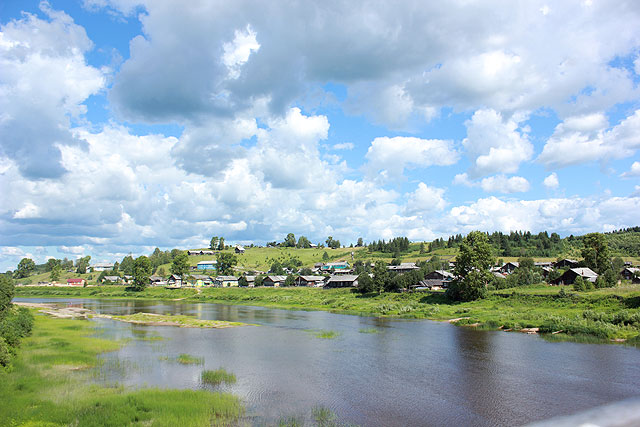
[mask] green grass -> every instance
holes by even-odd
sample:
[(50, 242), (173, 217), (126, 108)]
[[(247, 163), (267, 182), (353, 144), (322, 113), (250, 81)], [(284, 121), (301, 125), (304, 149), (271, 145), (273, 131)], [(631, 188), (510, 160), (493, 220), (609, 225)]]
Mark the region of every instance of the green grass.
[(636, 314), (640, 309), (640, 285), (628, 285), (605, 289), (576, 293), (569, 287), (564, 287), (567, 297), (559, 297), (560, 286), (536, 285), (489, 292), (487, 299), (463, 303), (450, 302), (442, 293), (387, 293), (362, 296), (347, 289), (283, 288), (204, 288), (199, 295), (192, 289), (167, 290), (160, 288), (148, 289), (142, 292), (128, 292), (122, 287), (112, 286), (96, 288), (67, 288), (63, 289), (47, 288), (16, 288), (16, 296), (51, 296), (131, 298), (144, 299), (169, 299), (182, 298), (186, 301), (260, 306), (304, 310), (319, 310), (349, 314), (422, 319), (443, 320), (464, 317), (470, 318), (469, 324), (478, 323), (480, 328), (497, 329), (511, 329), (551, 327), (550, 319), (567, 328), (567, 323), (572, 323), (575, 327), (568, 328), (572, 334), (581, 331), (599, 336), (606, 335), (608, 339), (623, 339), (636, 343), (632, 338), (640, 336), (640, 328), (635, 325), (614, 324), (603, 333), (596, 322), (608, 323), (604, 320), (583, 319), (583, 312), (589, 310), (609, 315), (625, 309)]
[(322, 330), (318, 331), (313, 331), (314, 335), (318, 338), (327, 339), (334, 339), (340, 336), (340, 333), (336, 331), (328, 330)]
[(137, 313), (129, 315), (119, 315), (107, 316), (113, 319), (138, 324), (161, 325), (166, 325), (184, 327), (209, 328), (223, 328), (246, 325), (246, 324), (239, 322), (220, 321), (216, 320), (198, 319), (192, 316), (180, 315), (163, 315), (148, 313)]
[(381, 331), (375, 328), (367, 328), (365, 329), (361, 329), (360, 328), (359, 333), (370, 334), (376, 334), (381, 333)]
[(222, 368), (215, 370), (206, 370), (202, 372), (201, 377), (201, 381), (205, 384), (214, 385), (218, 385), (223, 383), (228, 384), (233, 384), (236, 382), (236, 378), (235, 374), (228, 372)]
[(185, 354), (184, 353), (175, 358), (175, 360), (178, 363), (186, 365), (195, 364), (201, 365), (204, 364), (204, 358), (190, 355), (189, 354)]
[(183, 425), (188, 426), (226, 425), (236, 422), (242, 411), (239, 400), (233, 395), (203, 391), (159, 389), (155, 388), (132, 391), (118, 385), (104, 386), (93, 382), (100, 362), (97, 356), (101, 353), (118, 349), (122, 343), (90, 336), (95, 333), (94, 324), (90, 321), (59, 319), (36, 315), (33, 334), (24, 341), (10, 370), (0, 371), (0, 425), (69, 425), (92, 426), (120, 426), (138, 424), (157, 426)]

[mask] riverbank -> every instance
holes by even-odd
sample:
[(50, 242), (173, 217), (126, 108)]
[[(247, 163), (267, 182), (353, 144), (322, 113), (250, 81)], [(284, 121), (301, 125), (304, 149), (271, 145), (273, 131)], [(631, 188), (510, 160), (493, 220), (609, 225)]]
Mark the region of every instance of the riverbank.
[(447, 321), (457, 319), (454, 324), (488, 330), (497, 329), (527, 332), (539, 332), (554, 339), (585, 340), (600, 340), (604, 342), (625, 342), (637, 346), (640, 340), (640, 286), (636, 285), (578, 293), (573, 292), (570, 287), (555, 287), (539, 285), (491, 292), (487, 299), (462, 303), (449, 301), (442, 293), (390, 293), (363, 296), (346, 289), (282, 288), (225, 288), (179, 289), (149, 288), (141, 292), (132, 292), (120, 286), (78, 288), (16, 287), (16, 297), (116, 298), (123, 299), (173, 300), (257, 306), (299, 310), (320, 310), (347, 314)]
[(242, 411), (239, 399), (229, 393), (214, 393), (202, 390), (177, 390), (153, 388), (129, 390), (117, 385), (102, 385), (94, 382), (100, 362), (98, 354), (116, 350), (121, 346), (121, 342), (90, 336), (95, 333), (94, 323), (81, 320), (54, 318), (37, 313), (32, 334), (23, 341), (17, 357), (9, 370), (0, 370), (0, 399), (2, 406), (0, 413), (0, 425), (91, 425), (118, 426), (136, 423), (158, 426), (182, 425), (192, 426), (228, 425), (238, 421)]

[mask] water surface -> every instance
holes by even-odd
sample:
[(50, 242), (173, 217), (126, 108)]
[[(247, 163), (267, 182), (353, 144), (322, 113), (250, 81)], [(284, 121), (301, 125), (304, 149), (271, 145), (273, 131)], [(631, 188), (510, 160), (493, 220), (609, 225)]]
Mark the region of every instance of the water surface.
[[(82, 299), (17, 298), (16, 301), (46, 302), (82, 306), (104, 314), (132, 314), (138, 312), (191, 315), (203, 319), (236, 321), (260, 325), (223, 329), (197, 329), (162, 326), (144, 326), (97, 318), (101, 333), (113, 338), (132, 338), (118, 351), (106, 354), (102, 380), (134, 387), (151, 386), (198, 389), (205, 388), (200, 381), (201, 370), (223, 367), (236, 375), (238, 383), (211, 388), (234, 393), (242, 399), (247, 410), (247, 420), (253, 425), (273, 425), (283, 418), (294, 417), (310, 421), (313, 406), (324, 406), (333, 411), (341, 422), (367, 426), (405, 426), (409, 425), (474, 426), (516, 425), (571, 413), (640, 394), (640, 349), (623, 346), (548, 342), (536, 336), (495, 331), (480, 331), (427, 320), (411, 321), (352, 316), (315, 311), (291, 311), (268, 308), (199, 303)], [(203, 357), (204, 365), (181, 365), (172, 360), (182, 353)], [(319, 339), (315, 333), (322, 330), (339, 332), (335, 339)]]

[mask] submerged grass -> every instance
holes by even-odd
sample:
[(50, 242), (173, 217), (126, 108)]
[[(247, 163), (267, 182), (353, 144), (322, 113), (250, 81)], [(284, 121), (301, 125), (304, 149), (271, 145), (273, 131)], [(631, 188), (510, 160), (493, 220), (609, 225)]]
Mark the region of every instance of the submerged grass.
[(200, 364), (200, 365), (204, 363), (204, 358), (190, 355), (188, 354), (184, 354), (184, 353), (179, 355), (176, 359), (178, 363), (187, 365), (190, 364)]
[[(640, 285), (628, 285), (607, 289), (576, 293), (569, 287), (534, 285), (490, 292), (488, 298), (476, 301), (462, 303), (449, 301), (443, 293), (389, 293), (365, 295), (354, 293), (349, 289), (273, 288), (240, 289), (234, 288), (204, 288), (199, 294), (193, 289), (168, 290), (161, 288), (150, 288), (138, 293), (126, 291), (124, 287), (110, 286), (95, 288), (16, 288), (16, 296), (57, 296), (168, 299), (182, 298), (186, 301), (263, 306), (288, 309), (319, 310), (351, 314), (420, 319), (447, 320), (464, 317), (471, 318), (466, 324), (475, 324), (484, 329), (506, 329), (539, 328), (543, 331), (556, 332), (563, 330), (568, 335), (586, 334), (598, 337), (608, 342), (613, 339), (623, 339), (636, 346), (640, 336), (640, 324), (617, 322), (614, 314), (626, 310), (631, 318), (635, 315), (640, 316)], [(584, 311), (592, 311), (596, 317), (583, 318)]]
[(131, 323), (147, 325), (163, 325), (184, 327), (205, 328), (224, 328), (247, 325), (240, 322), (234, 322), (202, 319), (198, 319), (194, 317), (183, 315), (164, 315), (149, 313), (136, 313), (129, 315), (120, 315), (108, 316), (111, 318), (122, 321)]
[(359, 329), (359, 333), (370, 334), (376, 334), (381, 333), (381, 331), (375, 328), (366, 328), (362, 329)]
[(236, 382), (236, 378), (235, 374), (227, 372), (224, 368), (220, 368), (216, 370), (206, 370), (202, 372), (201, 377), (201, 381), (206, 384), (213, 385), (218, 385), (222, 383), (230, 384), (234, 384)]
[(325, 339), (334, 339), (340, 336), (340, 333), (336, 331), (330, 330), (321, 330), (317, 331), (314, 331), (314, 335), (318, 338)]
[(242, 410), (239, 400), (233, 395), (206, 391), (172, 390), (152, 388), (132, 391), (117, 385), (107, 386), (94, 383), (96, 369), (103, 362), (97, 357), (100, 353), (117, 350), (121, 342), (89, 336), (95, 332), (93, 322), (79, 320), (59, 319), (36, 315), (32, 337), (25, 339), (10, 371), (0, 371), (0, 400), (2, 407), (0, 414), (0, 425), (44, 425), (119, 426), (137, 424), (160, 426), (182, 425), (191, 426), (228, 425), (238, 419)]

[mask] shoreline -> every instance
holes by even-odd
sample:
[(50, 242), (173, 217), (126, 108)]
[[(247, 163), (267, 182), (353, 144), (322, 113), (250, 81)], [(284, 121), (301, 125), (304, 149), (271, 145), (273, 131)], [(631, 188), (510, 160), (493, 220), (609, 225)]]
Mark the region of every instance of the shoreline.
[[(16, 298), (32, 298), (112, 299), (150, 301), (178, 301), (192, 303), (209, 303), (306, 311), (323, 311), (337, 314), (411, 320), (427, 320), (445, 322), (458, 326), (472, 327), (478, 330), (498, 330), (531, 334), (538, 334), (545, 339), (556, 341), (594, 342), (640, 346), (640, 310), (633, 306), (640, 297), (640, 291), (620, 289), (616, 294), (608, 293), (559, 296), (554, 289), (539, 287), (519, 288), (519, 293), (494, 292), (486, 299), (465, 303), (449, 302), (442, 293), (432, 294), (421, 293), (387, 294), (364, 296), (352, 293), (349, 289), (271, 288), (214, 288), (167, 290), (163, 288), (148, 288), (141, 292), (126, 291), (124, 287), (110, 286), (104, 287), (67, 289), (53, 288), (16, 288)], [(625, 319), (620, 320), (620, 312)]]

